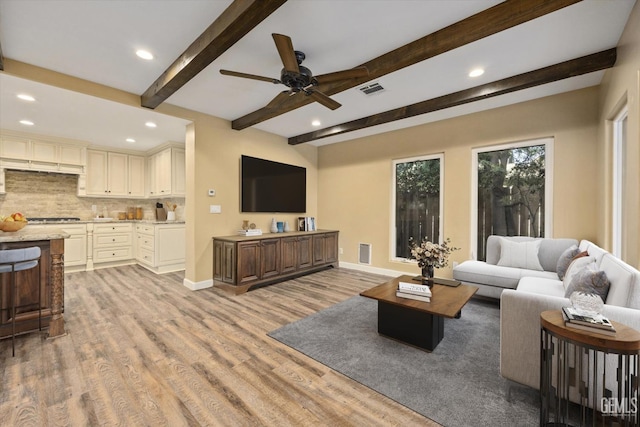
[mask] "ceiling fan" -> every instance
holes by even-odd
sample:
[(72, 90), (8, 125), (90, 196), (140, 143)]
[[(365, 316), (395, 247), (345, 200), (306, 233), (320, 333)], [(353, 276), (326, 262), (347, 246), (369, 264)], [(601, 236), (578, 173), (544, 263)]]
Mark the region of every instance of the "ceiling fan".
[(314, 88), (320, 84), (368, 76), (369, 72), (366, 67), (358, 67), (346, 70), (329, 73), (313, 77), (312, 71), (301, 65), (306, 56), (302, 51), (294, 51), (291, 38), (285, 35), (273, 33), (272, 36), (284, 67), (281, 72), (280, 79), (266, 77), (221, 69), (220, 74), (263, 81), (286, 86), (290, 89), (279, 93), (267, 106), (275, 108), (289, 97), (302, 93), (332, 110), (339, 108), (341, 104)]

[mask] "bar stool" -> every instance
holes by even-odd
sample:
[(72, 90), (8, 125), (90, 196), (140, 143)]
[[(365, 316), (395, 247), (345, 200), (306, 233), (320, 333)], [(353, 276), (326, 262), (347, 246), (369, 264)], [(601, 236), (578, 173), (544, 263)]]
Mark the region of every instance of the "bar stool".
[[(17, 249), (0, 250), (0, 273), (11, 273), (11, 292), (12, 340), (12, 355), (15, 356), (15, 329), (17, 302), (17, 288), (16, 273), (34, 268), (38, 266), (41, 253), (40, 246)], [(42, 303), (41, 286), (38, 284), (38, 326), (40, 331), (42, 329), (41, 320)]]

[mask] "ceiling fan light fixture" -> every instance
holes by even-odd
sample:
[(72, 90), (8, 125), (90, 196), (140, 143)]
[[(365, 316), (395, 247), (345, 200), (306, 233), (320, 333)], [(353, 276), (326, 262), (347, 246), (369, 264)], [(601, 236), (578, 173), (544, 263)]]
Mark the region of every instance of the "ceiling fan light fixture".
[(22, 94), (18, 94), (17, 97), (18, 98), (22, 100), (31, 102), (35, 101), (35, 98), (33, 96), (26, 94), (20, 93)]
[(472, 70), (471, 70), (468, 75), (473, 78), (474, 77), (478, 77), (484, 74), (484, 69), (480, 68), (476, 68)]
[(147, 60), (151, 60), (154, 58), (153, 54), (148, 51), (143, 49), (140, 49), (136, 51), (136, 55), (141, 58)]

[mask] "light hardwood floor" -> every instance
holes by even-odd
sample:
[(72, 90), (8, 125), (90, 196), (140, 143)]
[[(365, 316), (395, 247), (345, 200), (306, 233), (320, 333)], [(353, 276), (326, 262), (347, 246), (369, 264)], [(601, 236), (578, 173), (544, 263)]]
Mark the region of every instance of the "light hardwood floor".
[(0, 384), (0, 424), (10, 426), (199, 426), (317, 426), (433, 426), (437, 424), (267, 336), (268, 332), (344, 300), (384, 281), (384, 277), (343, 269), (333, 269), (234, 296), (218, 288), (190, 291), (182, 285), (183, 274), (156, 275), (138, 266), (128, 266), (65, 275), (65, 302), (66, 336), (50, 340), (45, 339), (45, 333), (33, 333), (16, 338), (16, 358), (11, 358), (11, 340), (0, 341), (0, 362), (2, 366), (2, 380)]

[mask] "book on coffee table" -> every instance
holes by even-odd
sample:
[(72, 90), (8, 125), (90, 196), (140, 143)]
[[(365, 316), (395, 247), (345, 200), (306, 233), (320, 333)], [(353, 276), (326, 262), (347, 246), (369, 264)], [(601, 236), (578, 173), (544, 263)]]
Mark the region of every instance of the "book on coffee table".
[(589, 327), (594, 328), (606, 330), (615, 330), (609, 319), (601, 314), (587, 315), (580, 313), (572, 307), (563, 307), (562, 309), (567, 323), (580, 325)]
[(426, 302), (430, 302), (431, 300), (432, 299), (428, 296), (421, 295), (417, 295), (414, 293), (407, 293), (400, 290), (396, 291), (396, 296), (403, 298), (411, 299)]
[(400, 281), (398, 284), (398, 291), (406, 293), (419, 295), (429, 297), (433, 296), (431, 290), (428, 286), (405, 282)]

